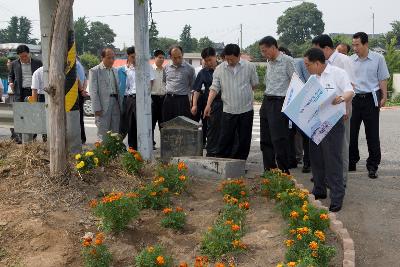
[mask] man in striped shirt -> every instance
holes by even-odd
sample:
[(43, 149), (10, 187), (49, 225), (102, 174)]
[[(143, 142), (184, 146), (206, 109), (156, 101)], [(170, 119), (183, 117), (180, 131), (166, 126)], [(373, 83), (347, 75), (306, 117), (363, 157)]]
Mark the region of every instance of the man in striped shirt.
[[(255, 65), (249, 62), (240, 59), (240, 49), (238, 45), (234, 44), (228, 44), (224, 49), (225, 61), (216, 68), (213, 75), (213, 82), (211, 86), (206, 108), (204, 112), (205, 116), (210, 116), (211, 106), (213, 101), (220, 91), (223, 104), (223, 112), (221, 122), (221, 130), (218, 149), (217, 156), (226, 158), (232, 156), (233, 158), (246, 160), (250, 150), (254, 110), (253, 109), (253, 91), (259, 83)], [(238, 133), (239, 143), (237, 150), (232, 155), (232, 150), (236, 132)]]

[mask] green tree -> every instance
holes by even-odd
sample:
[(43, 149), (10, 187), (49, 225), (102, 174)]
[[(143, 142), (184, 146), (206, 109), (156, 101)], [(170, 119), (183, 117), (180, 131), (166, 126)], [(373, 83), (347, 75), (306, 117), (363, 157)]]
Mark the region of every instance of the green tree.
[(255, 61), (259, 61), (263, 60), (263, 58), (261, 54), (259, 45), (259, 41), (257, 41), (247, 47), (246, 49), (245, 47), (245, 52), (254, 58)]
[(322, 19), (322, 12), (318, 10), (316, 4), (307, 2), (301, 4), (294, 7), (289, 8), (285, 11), (283, 15), (278, 18), (277, 23), (278, 26), (277, 33), (280, 37), (279, 39), (281, 43), (287, 46), (293, 43), (299, 45), (303, 44), (314, 37), (323, 33), (325, 24)]
[(78, 17), (78, 19), (74, 22), (75, 40), (78, 54), (80, 54), (84, 53), (87, 48), (88, 42), (89, 23), (88, 22), (86, 17)]
[(390, 78), (388, 82), (388, 87), (389, 91), (392, 91), (393, 81), (393, 73), (399, 73), (400, 71), (400, 51), (396, 50), (395, 47), (397, 43), (397, 39), (395, 37), (393, 38), (392, 38), (391, 42), (387, 44), (386, 49), (385, 59), (390, 73)]
[(0, 57), (0, 78), (5, 79), (8, 77), (7, 61), (8, 61), (7, 57), (1, 56)]
[(167, 53), (170, 47), (174, 45), (178, 44), (178, 42), (177, 40), (165, 37), (160, 37), (158, 40), (158, 47), (161, 51), (162, 50)]
[(214, 42), (211, 40), (210, 40), (208, 36), (207, 36), (200, 38), (198, 41), (198, 50), (200, 51), (204, 49), (205, 48), (210, 47), (214, 47)]
[(81, 64), (84, 66), (85, 70), (88, 70), (92, 68), (100, 63), (100, 58), (90, 53), (84, 53), (79, 57), (80, 59)]
[(400, 44), (400, 21), (396, 21), (398, 20), (391, 22), (392, 30), (387, 33), (386, 38), (388, 42), (392, 42), (390, 41), (394, 38), (396, 38), (396, 44)]
[(32, 22), (26, 17), (22, 16), (20, 17), (14, 16), (10, 18), (8, 26), (4, 29), (0, 30), (0, 43), (18, 43), (37, 44), (37, 38), (31, 38), (32, 26)]
[(158, 36), (159, 32), (157, 29), (156, 23), (153, 20), (149, 28), (149, 49), (151, 54), (154, 50), (159, 49), (159, 40)]
[(334, 46), (338, 45), (340, 43), (344, 43), (350, 45), (352, 44), (352, 38), (342, 35), (337, 35), (332, 38), (332, 39)]
[(87, 49), (85, 46), (85, 51), (88, 51), (93, 54), (98, 55), (103, 48), (108, 47), (114, 47), (113, 45), (114, 39), (116, 35), (113, 30), (108, 26), (110, 25), (97, 21), (93, 22), (91, 22), (89, 32), (88, 30), (87, 39)]
[(197, 49), (197, 46), (195, 46), (195, 42), (196, 43), (191, 36), (191, 26), (186, 24), (184, 27), (182, 32), (180, 36), (180, 45), (182, 48), (184, 52), (192, 52)]

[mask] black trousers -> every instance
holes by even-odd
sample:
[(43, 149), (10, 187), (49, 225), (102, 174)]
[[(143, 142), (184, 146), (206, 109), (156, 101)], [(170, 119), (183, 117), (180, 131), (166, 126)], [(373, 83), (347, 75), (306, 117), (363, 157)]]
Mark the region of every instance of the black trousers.
[(190, 106), (189, 99), (188, 95), (177, 95), (167, 94), (164, 99), (162, 110), (162, 121), (165, 122), (175, 118), (176, 117), (180, 116), (184, 116), (188, 118), (192, 118), (190, 110)]
[(207, 143), (206, 148), (207, 152), (206, 156), (209, 157), (216, 157), (218, 150), (220, 133), (221, 131), (221, 126), (223, 110), (223, 104), (222, 100), (220, 100), (214, 99), (214, 100), (211, 106), (211, 110), (210, 115), (207, 119)]
[(134, 149), (137, 150), (137, 131), (136, 108), (136, 96), (134, 95), (130, 95), (128, 96), (124, 96), (123, 102), (123, 106), (120, 123), (120, 133), (124, 139), (128, 134), (128, 145)]
[(154, 137), (154, 132), (156, 124), (157, 122), (160, 130), (160, 125), (162, 122), (162, 109), (165, 96), (163, 95), (151, 95), (152, 101), (152, 122), (153, 140), (153, 144), (155, 144)]
[(262, 151), (264, 168), (266, 170), (277, 167), (285, 172), (289, 170), (289, 154), (290, 156), (289, 137), (288, 120), (281, 111), (284, 100), (284, 98), (276, 97), (269, 97), (265, 96), (260, 111), (260, 131), (261, 135), (260, 140), (260, 146)]
[[(253, 121), (254, 111), (252, 110), (247, 112), (239, 114), (232, 114), (224, 112), (222, 114), (221, 126), (221, 130), (218, 149), (217, 156), (225, 158), (233, 157), (231, 158), (246, 160), (250, 151), (252, 132)], [(236, 150), (232, 153), (234, 147), (236, 134), (238, 139), (238, 146)]]
[[(296, 152), (295, 145), (295, 136), (297, 131), (295, 126), (293, 123), (291, 128), (288, 129), (289, 133), (289, 166), (297, 166)], [(288, 126), (289, 128), (289, 125)]]
[(193, 120), (194, 120), (198, 122), (202, 121), (203, 140), (203, 144), (206, 144), (207, 140), (207, 132), (208, 122), (208, 118), (204, 118), (204, 110), (207, 104), (208, 96), (208, 94), (203, 93), (205, 92), (200, 92), (200, 94), (197, 103), (197, 114), (193, 116), (192, 115)]
[(78, 98), (79, 104), (80, 120), (81, 136), (81, 140), (82, 144), (85, 144), (87, 139), (86, 138), (85, 128), (84, 123), (84, 114), (83, 107), (85, 99), (79, 92), (79, 100)]
[(299, 130), (302, 136), (303, 144), (303, 149), (304, 153), (303, 158), (303, 165), (308, 167), (311, 166), (310, 163), (310, 150), (309, 146), (310, 140), (308, 136), (304, 134), (301, 130)]
[(330, 193), (331, 205), (336, 206), (342, 206), (342, 204), (345, 193), (343, 178), (343, 159), (342, 151), (345, 131), (343, 119), (340, 119), (325, 137), (318, 146), (312, 141), (310, 141), (310, 152), (312, 172), (314, 182), (314, 186), (312, 192), (315, 195), (327, 195), (327, 185), (330, 187)]
[[(350, 122), (350, 135), (349, 158), (349, 165), (356, 164), (360, 160), (360, 156), (358, 146), (358, 141), (360, 126), (363, 121), (364, 124), (365, 132), (369, 155), (366, 164), (367, 169), (376, 172), (381, 161), (381, 154), (379, 132), (379, 118), (380, 108), (375, 106), (372, 93), (368, 94), (356, 94), (352, 101), (352, 114)], [(377, 90), (378, 104), (381, 98), (381, 92)]]

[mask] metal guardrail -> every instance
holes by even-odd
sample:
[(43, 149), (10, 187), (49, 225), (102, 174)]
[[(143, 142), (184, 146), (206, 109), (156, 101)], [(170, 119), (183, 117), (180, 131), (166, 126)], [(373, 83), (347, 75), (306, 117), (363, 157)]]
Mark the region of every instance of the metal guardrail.
[(13, 110), (13, 106), (12, 104), (0, 103), (0, 127), (8, 128), (12, 128), (14, 125)]

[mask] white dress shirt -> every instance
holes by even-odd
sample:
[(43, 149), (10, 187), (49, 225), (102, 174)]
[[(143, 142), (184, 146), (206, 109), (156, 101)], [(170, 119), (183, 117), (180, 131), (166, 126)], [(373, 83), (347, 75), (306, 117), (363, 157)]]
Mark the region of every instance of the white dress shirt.
[(44, 90), (43, 73), (43, 66), (42, 66), (35, 71), (32, 76), (32, 82), (31, 89), (34, 90), (34, 89), (37, 90), (37, 94), (44, 94)]

